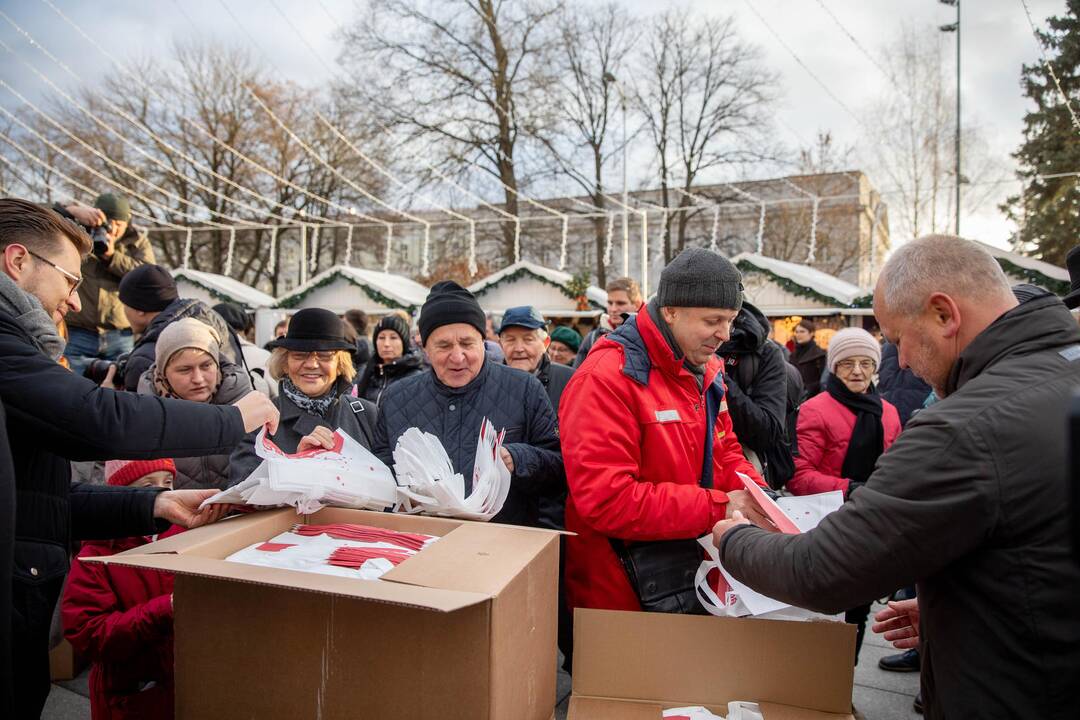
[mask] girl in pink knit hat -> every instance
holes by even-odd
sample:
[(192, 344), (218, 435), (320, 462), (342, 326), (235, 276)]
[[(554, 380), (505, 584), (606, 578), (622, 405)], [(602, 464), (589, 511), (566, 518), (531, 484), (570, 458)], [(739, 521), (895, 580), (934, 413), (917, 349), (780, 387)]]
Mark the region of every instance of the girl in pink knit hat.
[[(168, 573), (77, 561), (72, 564), (64, 594), (61, 612), (65, 635), (75, 649), (93, 663), (89, 679), (92, 720), (129, 718), (173, 718), (173, 609), (172, 604), (173, 576)], [(107, 461), (105, 472), (108, 485), (171, 488), (176, 469), (172, 459), (128, 461)], [(175, 525), (156, 536), (84, 542), (77, 558), (112, 555), (182, 531)]]

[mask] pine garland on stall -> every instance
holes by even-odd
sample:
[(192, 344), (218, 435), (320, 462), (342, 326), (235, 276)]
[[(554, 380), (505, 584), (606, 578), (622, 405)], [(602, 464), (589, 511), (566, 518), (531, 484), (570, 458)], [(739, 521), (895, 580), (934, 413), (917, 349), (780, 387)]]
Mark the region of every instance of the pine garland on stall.
[[(519, 268), (518, 270), (496, 281), (475, 293), (479, 296), (505, 283), (515, 281), (526, 277), (534, 279), (542, 283), (558, 289), (564, 295), (568, 298), (576, 301), (578, 297), (571, 288), (573, 287), (573, 279), (569, 284), (570, 288), (532, 272), (526, 268)], [(589, 304), (595, 309), (605, 309), (603, 306), (589, 299)]]
[(835, 298), (824, 295), (809, 287), (804, 286), (764, 268), (761, 268), (746, 260), (740, 260), (737, 264), (738, 269), (744, 273), (759, 273), (764, 275), (783, 289), (795, 295), (819, 302), (831, 307), (865, 308), (872, 306), (872, 295), (857, 298), (849, 304), (841, 303)]
[(372, 300), (384, 306), (394, 309), (403, 309), (411, 313), (415, 311), (417, 306), (404, 304), (383, 294), (370, 286), (359, 282), (339, 272), (334, 272), (306, 288), (303, 291), (283, 299), (277, 306), (288, 310), (299, 306), (301, 302), (315, 290), (326, 286), (338, 279), (342, 279), (359, 288)]

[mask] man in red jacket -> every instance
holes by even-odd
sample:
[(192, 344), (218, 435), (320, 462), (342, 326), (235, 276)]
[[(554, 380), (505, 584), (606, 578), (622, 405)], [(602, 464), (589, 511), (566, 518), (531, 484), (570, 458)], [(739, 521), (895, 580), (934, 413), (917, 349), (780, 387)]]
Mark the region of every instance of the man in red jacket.
[[(642, 610), (641, 588), (651, 582), (639, 574), (636, 588), (623, 564), (643, 570), (630, 558), (652, 541), (688, 540), (677, 553), (683, 576), (692, 578), (700, 560), (692, 540), (708, 532), (716, 522), (740, 512), (759, 526), (772, 527), (745, 488), (739, 472), (760, 485), (765, 483), (744, 456), (729, 418), (722, 380), (723, 365), (715, 351), (727, 339), (742, 302), (741, 273), (726, 259), (712, 251), (693, 247), (682, 252), (663, 271), (656, 297), (643, 310), (598, 342), (565, 389), (560, 408), (560, 433), (569, 490), (565, 526), (577, 535), (567, 538), (566, 591), (570, 607)], [(696, 611), (684, 588), (671, 610), (685, 612)]]

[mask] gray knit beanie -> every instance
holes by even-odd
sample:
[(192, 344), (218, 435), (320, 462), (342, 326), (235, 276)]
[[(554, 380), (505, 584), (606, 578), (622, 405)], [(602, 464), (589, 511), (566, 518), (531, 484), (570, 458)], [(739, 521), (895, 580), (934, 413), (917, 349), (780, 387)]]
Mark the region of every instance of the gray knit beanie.
[(660, 307), (705, 307), (740, 310), (743, 300), (742, 274), (729, 260), (717, 253), (704, 248), (687, 248), (671, 261), (662, 271), (656, 297)]

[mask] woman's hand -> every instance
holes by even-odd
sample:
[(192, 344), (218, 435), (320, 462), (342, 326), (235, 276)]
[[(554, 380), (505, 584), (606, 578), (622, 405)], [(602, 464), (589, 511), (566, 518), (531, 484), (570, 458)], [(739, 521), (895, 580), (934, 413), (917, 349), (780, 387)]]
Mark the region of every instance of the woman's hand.
[(319, 426), (314, 429), (309, 435), (303, 437), (300, 441), (296, 452), (301, 452), (312, 449), (324, 449), (329, 450), (333, 448), (335, 444), (334, 436), (332, 431), (325, 427)]

